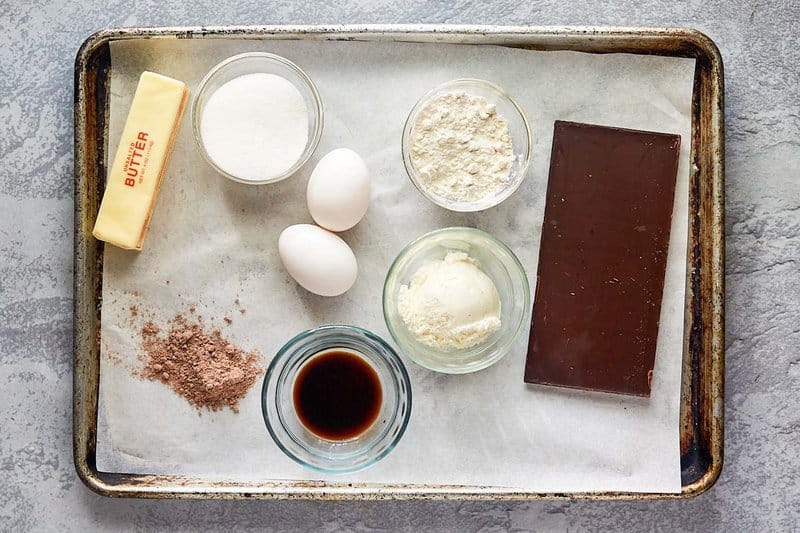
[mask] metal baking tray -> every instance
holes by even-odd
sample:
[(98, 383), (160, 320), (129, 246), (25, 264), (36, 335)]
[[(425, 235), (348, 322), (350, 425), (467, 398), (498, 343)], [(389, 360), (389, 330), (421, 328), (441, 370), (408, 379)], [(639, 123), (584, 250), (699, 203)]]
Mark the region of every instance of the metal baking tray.
[[(696, 30), (669, 28), (526, 27), (426, 25), (379, 25), (375, 26), (274, 26), (106, 29), (89, 36), (78, 51), (75, 67), (75, 199), (73, 452), (77, 473), (86, 485), (99, 494), (116, 497), (170, 498), (275, 499), (285, 498), (342, 499), (552, 499), (556, 498), (623, 499), (690, 498), (712, 487), (722, 470), (723, 448), (724, 310), (724, 171), (723, 66), (719, 50), (711, 39)], [(696, 58), (693, 99), (684, 349), (680, 425), (682, 491), (678, 494), (610, 493), (538, 493), (487, 486), (412, 485), (294, 481), (249, 482), (173, 476), (102, 472), (96, 468), (96, 450), (99, 376), (99, 331), (100, 327), (103, 245), (90, 236), (103, 190), (106, 165), (111, 42), (132, 39), (258, 39), (391, 41), (498, 45), (544, 51), (568, 50), (592, 53), (628, 53)]]

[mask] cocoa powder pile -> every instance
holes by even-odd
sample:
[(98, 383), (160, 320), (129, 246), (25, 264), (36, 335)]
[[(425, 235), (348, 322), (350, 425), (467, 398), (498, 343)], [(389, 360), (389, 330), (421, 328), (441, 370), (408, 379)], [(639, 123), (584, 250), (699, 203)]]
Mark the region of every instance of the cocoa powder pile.
[(217, 327), (207, 332), (201, 322), (187, 320), (183, 315), (177, 315), (169, 323), (170, 329), (163, 337), (158, 326), (149, 320), (141, 329), (144, 367), (140, 375), (148, 379), (162, 382), (198, 409), (219, 410), (226, 407), (238, 413), (238, 402), (244, 397), (263, 371), (258, 365), (259, 356), (258, 352), (246, 352), (241, 348), (230, 343)]

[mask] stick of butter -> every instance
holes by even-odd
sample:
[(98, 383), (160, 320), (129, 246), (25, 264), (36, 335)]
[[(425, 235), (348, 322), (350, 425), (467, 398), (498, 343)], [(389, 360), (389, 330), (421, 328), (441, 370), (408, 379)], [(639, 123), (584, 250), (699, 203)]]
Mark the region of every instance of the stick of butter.
[(108, 175), (104, 194), (92, 234), (98, 239), (125, 249), (141, 250), (157, 198), (161, 183), (188, 97), (188, 89), (184, 83), (152, 72), (144, 72), (140, 78), (111, 169)]

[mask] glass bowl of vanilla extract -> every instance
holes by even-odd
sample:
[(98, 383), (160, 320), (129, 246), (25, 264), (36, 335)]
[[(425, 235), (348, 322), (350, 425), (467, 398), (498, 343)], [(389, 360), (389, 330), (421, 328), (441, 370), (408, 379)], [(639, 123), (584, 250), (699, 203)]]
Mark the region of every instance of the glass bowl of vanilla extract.
[(286, 343), (273, 358), (265, 376), (261, 398), (263, 416), (272, 439), (286, 455), (301, 465), (324, 473), (347, 473), (367, 468), (387, 455), (401, 439), (410, 418), (412, 396), (409, 376), (399, 356), (383, 339), (365, 329), (344, 325), (327, 325), (302, 332)]

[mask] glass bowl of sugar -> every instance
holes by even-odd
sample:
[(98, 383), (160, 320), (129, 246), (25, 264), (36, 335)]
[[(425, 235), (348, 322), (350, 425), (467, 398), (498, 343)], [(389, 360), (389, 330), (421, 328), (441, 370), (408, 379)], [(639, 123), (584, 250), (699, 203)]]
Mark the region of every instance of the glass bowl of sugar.
[(265, 184), (277, 182), (294, 174), (313, 154), (321, 137), (323, 126), (323, 109), (320, 96), (313, 82), (305, 72), (286, 58), (273, 54), (261, 52), (251, 52), (230, 57), (213, 67), (202, 80), (195, 94), (191, 109), (194, 138), (200, 151), (209, 164), (222, 175), (234, 181), (247, 184)]

